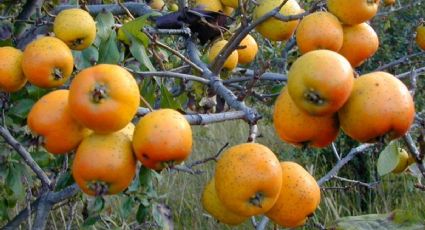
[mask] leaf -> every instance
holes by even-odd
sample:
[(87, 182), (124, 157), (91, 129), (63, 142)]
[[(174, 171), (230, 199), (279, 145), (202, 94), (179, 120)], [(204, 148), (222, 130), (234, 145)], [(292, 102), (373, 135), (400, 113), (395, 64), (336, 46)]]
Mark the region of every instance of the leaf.
[(19, 164), (11, 164), (9, 168), (9, 170), (8, 174), (6, 178), (6, 183), (10, 188), (13, 192), (13, 196), (18, 200), (24, 199), (25, 195), (25, 190), (23, 184), (22, 178), (24, 170), (23, 166), (19, 166)]
[(104, 41), (101, 42), (99, 46), (99, 54), (98, 63), (117, 64), (120, 60), (121, 55), (117, 45), (116, 39), (116, 35), (115, 31), (112, 31), (108, 39)]
[(398, 156), (398, 149), (399, 145), (397, 141), (391, 141), (384, 149), (380, 154), (377, 163), (378, 174), (381, 176), (385, 175), (392, 172), (397, 166), (400, 158)]
[(95, 216), (90, 216), (84, 221), (83, 226), (84, 227), (88, 227), (94, 225), (95, 223), (101, 219), (99, 215), (93, 215)]
[(107, 40), (110, 36), (110, 35), (113, 30), (114, 23), (115, 23), (113, 15), (111, 12), (107, 12), (103, 11), (104, 12), (99, 13), (96, 18), (97, 36), (98, 37), (99, 37), (101, 41), (103, 41)]
[(405, 230), (415, 230), (424, 229), (425, 225), (425, 222), (411, 212), (406, 211), (402, 210), (396, 210), (392, 212), (387, 214), (371, 214), (359, 216), (353, 216), (341, 218), (336, 221), (330, 229), (341, 230), (386, 230), (390, 229)]
[(132, 37), (136, 39), (140, 42), (146, 47), (149, 45), (149, 40), (148, 36), (141, 30), (147, 26), (151, 26), (153, 24), (152, 23), (149, 19), (149, 17), (157, 15), (161, 15), (157, 12), (152, 13), (144, 15), (126, 23), (120, 28), (128, 40), (132, 41), (135, 40), (130, 38)]
[(161, 100), (160, 104), (161, 108), (162, 108), (181, 109), (181, 105), (175, 100), (173, 96), (164, 85), (161, 85)]
[(141, 165), (139, 173), (139, 178), (140, 186), (143, 188), (147, 187), (151, 187), (153, 186), (152, 179), (152, 171), (149, 169)]
[(36, 162), (41, 168), (45, 168), (49, 166), (50, 160), (51, 159), (49, 155), (50, 154), (45, 151), (35, 151), (31, 153), (31, 155)]
[(105, 205), (105, 201), (103, 197), (101, 196), (96, 196), (96, 197), (92, 206), (90, 210), (90, 211), (94, 213), (98, 213), (102, 211)]
[(74, 179), (70, 171), (67, 171), (62, 174), (61, 174), (57, 180), (57, 182), (55, 188), (56, 191), (59, 191), (69, 186), (74, 183)]
[(126, 219), (130, 214), (134, 205), (134, 200), (130, 197), (125, 197), (123, 200), (119, 210), (120, 212), (120, 216), (124, 219)]
[(142, 80), (141, 93), (141, 94), (150, 105), (154, 105), (156, 98), (156, 91), (155, 93), (157, 86), (156, 81), (150, 78), (149, 78)]
[(80, 70), (87, 68), (94, 65), (98, 61), (99, 57), (99, 53), (97, 49), (93, 46), (89, 46), (89, 47), (85, 49), (82, 51), (76, 51), (74, 50), (72, 51), (74, 59), (74, 62), (77, 69)]
[(6, 200), (4, 198), (0, 198), (0, 220), (6, 220), (10, 217), (8, 217), (8, 213), (7, 209), (8, 209)]
[(33, 85), (27, 85), (29, 86), (25, 87), (28, 94), (32, 99), (37, 100), (49, 92), (49, 90), (40, 88)]
[(131, 54), (136, 58), (136, 60), (140, 62), (143, 66), (146, 69), (150, 71), (156, 71), (156, 70), (151, 61), (146, 51), (146, 49), (141, 42), (132, 38), (130, 39), (134, 39), (132, 41), (129, 49)]
[(34, 100), (30, 99), (22, 99), (18, 101), (17, 101), (15, 105), (10, 109), (9, 114), (19, 118), (26, 119), (26, 118), (28, 114), (35, 102)]
[(136, 215), (136, 219), (138, 222), (139, 223), (144, 223), (147, 219), (149, 215), (149, 212), (151, 207), (149, 206), (145, 206), (145, 205), (141, 203), (138, 208)]

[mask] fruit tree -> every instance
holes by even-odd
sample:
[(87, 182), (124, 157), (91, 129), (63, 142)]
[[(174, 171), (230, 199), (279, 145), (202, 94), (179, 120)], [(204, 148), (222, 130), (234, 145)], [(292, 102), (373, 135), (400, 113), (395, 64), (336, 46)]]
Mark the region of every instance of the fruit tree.
[(425, 27), (424, 22), (425, 6), (422, 0), (381, 1), (377, 0), (160, 0), (65, 0), (59, 1), (27, 0), (5, 1), (0, 1), (0, 228), (5, 229), (222, 229), (234, 228), (258, 230), (288, 228), (321, 229), (373, 229), (377, 225), (392, 229), (425, 229), (425, 218)]

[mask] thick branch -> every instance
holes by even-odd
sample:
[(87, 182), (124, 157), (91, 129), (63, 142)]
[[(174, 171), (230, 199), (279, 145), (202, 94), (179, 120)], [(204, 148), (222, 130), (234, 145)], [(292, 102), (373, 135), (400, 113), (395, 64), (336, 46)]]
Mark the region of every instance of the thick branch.
[(44, 187), (45, 186), (49, 188), (50, 188), (51, 184), (51, 182), (47, 175), (45, 173), (34, 160), (29, 152), (13, 137), (5, 127), (1, 126), (0, 127), (0, 134), (3, 138), (10, 146), (14, 148), (23, 159), (27, 165), (28, 165), (41, 181)]
[[(87, 5), (90, 14), (95, 15), (105, 11), (110, 12), (115, 15), (123, 15), (127, 14), (127, 10), (119, 5), (120, 4), (107, 4), (103, 5)], [(152, 9), (147, 5), (143, 3), (132, 3), (128, 2), (130, 3), (125, 3), (121, 4), (124, 5), (132, 15), (136, 16), (135, 17), (144, 15), (152, 12)], [(60, 11), (71, 8), (75, 8), (78, 6), (72, 5), (60, 5), (54, 9), (52, 13), (57, 15)]]
[(319, 186), (333, 178), (335, 176), (336, 176), (340, 169), (346, 164), (350, 161), (357, 155), (363, 152), (367, 149), (375, 145), (373, 144), (363, 144), (351, 149), (349, 153), (343, 158), (337, 162), (337, 163), (327, 174), (320, 179), (318, 181)]

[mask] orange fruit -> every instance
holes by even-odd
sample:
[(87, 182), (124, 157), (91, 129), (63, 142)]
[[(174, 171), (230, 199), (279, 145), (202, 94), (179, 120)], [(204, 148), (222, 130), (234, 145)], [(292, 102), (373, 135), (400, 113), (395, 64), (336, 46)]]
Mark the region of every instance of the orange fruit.
[(302, 110), (307, 112), (312, 115), (323, 116), (329, 116), (333, 114), (342, 107), (348, 98), (351, 92), (353, 84), (354, 76), (352, 68), (349, 62), (342, 56), (335, 52), (327, 50), (315, 50), (307, 53), (298, 58), (291, 67), (288, 74), (288, 90), (291, 97), (297, 106)]
[(296, 41), (301, 53), (305, 53), (309, 51), (320, 49), (326, 49), (334, 51), (338, 51), (342, 46), (343, 40), (343, 32), (342, 25), (336, 17), (330, 13), (326, 12), (317, 12), (310, 14), (302, 19), (299, 24), (296, 31)]
[(92, 196), (116, 194), (126, 189), (132, 181), (136, 173), (136, 160), (132, 151), (131, 140), (124, 134), (120, 132), (106, 134), (100, 134), (94, 133), (83, 139), (76, 152), (75, 158), (72, 164), (72, 173), (75, 180), (78, 185), (83, 192)]
[(205, 187), (201, 199), (203, 208), (212, 216), (220, 222), (225, 224), (232, 225), (236, 225), (240, 224), (245, 221), (248, 217), (239, 215), (228, 210), (222, 203), (219, 199), (215, 187), (215, 182), (214, 177)]
[(223, 5), (224, 6), (235, 8), (238, 8), (239, 6), (239, 1), (237, 0), (221, 0), (221, 2)]
[(149, 113), (140, 119), (135, 128), (133, 139), (133, 148), (137, 158), (141, 161), (144, 166), (152, 169), (159, 170), (165, 167), (184, 161), (190, 154), (192, 150), (192, 132), (191, 127), (183, 115), (176, 111), (171, 109), (161, 109)]
[(82, 50), (90, 46), (94, 42), (96, 35), (96, 26), (95, 22), (92, 17), (87, 11), (77, 8), (70, 9), (66, 9), (60, 12), (56, 17), (54, 21), (53, 28), (56, 37), (60, 39), (66, 43), (71, 49), (76, 50)]
[(21, 67), (22, 59), (23, 55), (20, 50), (10, 46), (8, 47), (0, 47), (0, 90), (6, 92), (15, 92), (19, 90), (24, 86), (27, 81), (26, 77), (25, 77)]
[(240, 42), (239, 46), (244, 46), (244, 48), (238, 49), (237, 48), (238, 58), (238, 63), (241, 64), (247, 64), (253, 61), (258, 51), (258, 47), (257, 43), (254, 38), (250, 35), (249, 34)]
[(334, 140), (336, 139), (339, 129), (339, 123), (336, 114), (328, 116), (313, 116), (299, 109), (292, 100), (288, 93), (287, 87), (286, 86), (276, 100), (273, 115), (273, 121), (274, 127), (277, 133), (282, 140), (288, 143), (300, 146), (307, 144), (316, 147), (324, 147), (330, 144)]
[(54, 37), (41, 37), (28, 44), (23, 53), (22, 66), (23, 71), (29, 82), (34, 85), (43, 88), (49, 88), (61, 86), (67, 81), (73, 71), (74, 61), (71, 51), (65, 43), (59, 39)]
[[(208, 55), (208, 60), (211, 64), (213, 62), (219, 53), (227, 43), (227, 41), (225, 40), (219, 40), (221, 41), (216, 41), (210, 48)], [(234, 69), (237, 66), (238, 62), (238, 53), (235, 49), (230, 55), (225, 62), (223, 66), (223, 68), (230, 70)]]
[(392, 139), (400, 137), (408, 131), (414, 119), (415, 113), (414, 102), (406, 86), (398, 79), (389, 73), (383, 72), (374, 72), (355, 78), (353, 90), (348, 100), (338, 113), (341, 127), (346, 134), (357, 141), (364, 142), (373, 142), (383, 135), (387, 135)]
[(420, 49), (425, 50), (425, 25), (421, 24), (421, 25), (417, 27), (416, 32), (416, 42)]
[(223, 11), (223, 6), (220, 0), (196, 0), (195, 5), (195, 7), (197, 7), (207, 11), (212, 11), (216, 12)]
[(151, 0), (149, 4), (150, 7), (155, 10), (161, 11), (163, 8), (165, 4), (166, 3), (162, 0)]
[(396, 2), (396, 0), (384, 0), (384, 5), (387, 6), (394, 5)]
[(279, 195), (281, 188), (282, 179), (281, 170), (278, 159), (270, 149), (263, 145), (255, 143), (244, 143), (232, 147), (226, 150), (216, 164), (215, 179), (216, 192), (223, 205), (229, 210), (241, 216), (250, 216), (262, 214), (266, 212), (272, 207)]
[(315, 179), (300, 165), (294, 162), (285, 161), (280, 163), (282, 170), (282, 188), (278, 199), (274, 205), (265, 215), (271, 219), (274, 222), (284, 227), (291, 228), (297, 227), (304, 224), (308, 216), (315, 211), (320, 202), (320, 188)]
[(29, 113), (27, 119), (27, 123), (30, 130), (43, 138), (43, 147), (49, 152), (55, 154), (62, 154), (70, 152), (77, 147), (84, 137), (88, 135), (90, 131), (80, 124), (71, 116), (71, 112), (68, 105), (68, 100), (69, 90), (55, 90), (45, 95), (34, 104)]
[(348, 60), (353, 67), (357, 67), (361, 65), (365, 60), (369, 58), (375, 54), (379, 47), (379, 41), (378, 37), (376, 33), (372, 27), (366, 23), (356, 25), (352, 26), (344, 26), (343, 29), (344, 35), (343, 44), (339, 52), (342, 55)]
[[(293, 20), (288, 22), (284, 22), (274, 18), (270, 18), (259, 25), (255, 28), (262, 36), (270, 40), (275, 41), (282, 41), (287, 40), (291, 37), (295, 30), (298, 24), (299, 20)], [(283, 0), (263, 0), (259, 2), (259, 4), (254, 10), (254, 20), (259, 18), (265, 14), (273, 10), (281, 4)], [(280, 9), (279, 13), (286, 16), (299, 14), (303, 12), (296, 0), (290, 0)]]
[(328, 10), (333, 14), (338, 17), (341, 22), (348, 25), (352, 25), (359, 24), (365, 22), (375, 16), (378, 10), (380, 0), (328, 0), (327, 2)]
[(87, 68), (78, 73), (71, 83), (70, 87), (69, 104), (73, 116), (85, 126), (99, 133), (108, 133), (117, 131), (123, 128), (132, 120), (138, 109), (140, 97), (139, 88), (136, 81), (130, 73), (125, 69), (117, 65), (107, 64), (102, 64)]
[(232, 16), (230, 15), (234, 12), (234, 8), (226, 6), (223, 6), (223, 13), (228, 16)]

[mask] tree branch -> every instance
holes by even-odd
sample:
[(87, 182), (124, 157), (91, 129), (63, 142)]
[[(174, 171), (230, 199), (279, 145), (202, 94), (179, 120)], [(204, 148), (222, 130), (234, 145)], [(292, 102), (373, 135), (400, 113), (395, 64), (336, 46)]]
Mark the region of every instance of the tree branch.
[(421, 158), (420, 153), (413, 140), (410, 134), (408, 132), (407, 134), (403, 136), (403, 139), (409, 151), (409, 152), (414, 158), (416, 162), (417, 166), (421, 173), (424, 178), (425, 178), (425, 168), (423, 163), (423, 159)]
[[(122, 5), (126, 7), (126, 9), (121, 6), (118, 4), (93, 5), (87, 5), (90, 14), (95, 15), (105, 11), (110, 12), (115, 15), (124, 15), (128, 13), (129, 12), (134, 16), (136, 17), (144, 15), (153, 12), (151, 8), (147, 5), (143, 3), (133, 3), (129, 2), (127, 3), (123, 3)], [(59, 12), (63, 10), (72, 8), (76, 8), (78, 6), (72, 5), (60, 5), (56, 7), (55, 8), (52, 13), (54, 14), (58, 14)]]
[(419, 52), (417, 53), (416, 53), (404, 56), (400, 58), (389, 63), (385, 64), (381, 66), (374, 70), (377, 71), (381, 71), (405, 62), (409, 60), (410, 58), (418, 56), (425, 55), (425, 52)]
[(2, 136), (5, 141), (12, 147), (13, 147), (22, 158), (25, 162), (32, 170), (37, 176), (41, 181), (43, 186), (48, 187), (46, 188), (51, 188), (51, 182), (47, 175), (45, 173), (34, 160), (29, 152), (15, 139), (5, 127), (1, 126), (0, 127), (0, 136)]
[(40, 9), (43, 4), (44, 1), (42, 0), (27, 0), (24, 6), (23, 5), (23, 9), (18, 16), (17, 19), (22, 20), (26, 20), (30, 18), (33, 15), (37, 8)]
[(150, 72), (138, 71), (133, 70), (129, 68), (125, 68), (130, 72), (133, 73), (143, 78), (144, 77), (155, 77), (153, 76), (162, 77), (169, 77), (178, 78), (186, 80), (190, 80), (200, 82), (204, 84), (209, 84), (210, 81), (206, 79), (192, 75), (180, 73), (173, 72), (167, 71)]

